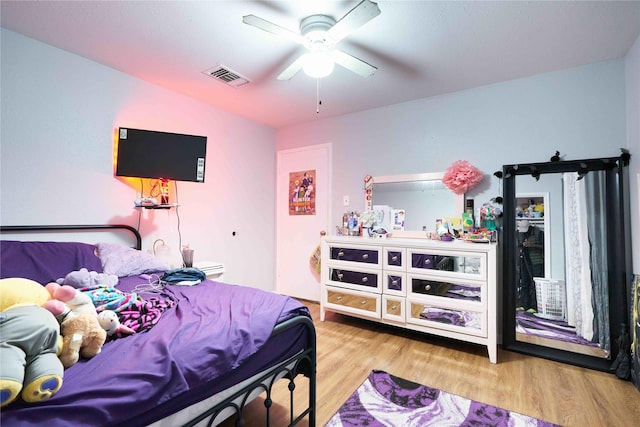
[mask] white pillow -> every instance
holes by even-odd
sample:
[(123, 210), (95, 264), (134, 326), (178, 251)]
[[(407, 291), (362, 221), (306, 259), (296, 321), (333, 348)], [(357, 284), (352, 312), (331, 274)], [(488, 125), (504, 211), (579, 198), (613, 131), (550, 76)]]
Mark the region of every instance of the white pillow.
[(116, 275), (119, 277), (123, 277), (168, 270), (170, 267), (167, 262), (150, 254), (128, 247), (122, 245), (110, 243), (99, 243), (95, 245), (98, 249), (98, 255), (101, 261), (104, 273)]

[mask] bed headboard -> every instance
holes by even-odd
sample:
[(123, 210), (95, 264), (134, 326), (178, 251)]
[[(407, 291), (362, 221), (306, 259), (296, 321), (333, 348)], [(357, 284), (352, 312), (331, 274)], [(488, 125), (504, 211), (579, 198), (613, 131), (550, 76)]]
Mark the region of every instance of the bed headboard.
[(11, 234), (18, 235), (36, 234), (40, 235), (41, 233), (54, 234), (59, 232), (63, 232), (67, 233), (72, 232), (74, 233), (102, 231), (113, 233), (123, 232), (127, 234), (130, 239), (132, 235), (135, 241), (134, 248), (138, 250), (142, 249), (142, 241), (140, 233), (132, 226), (121, 224), (115, 224), (113, 225), (38, 225), (16, 226), (0, 226), (0, 235), (7, 236)]

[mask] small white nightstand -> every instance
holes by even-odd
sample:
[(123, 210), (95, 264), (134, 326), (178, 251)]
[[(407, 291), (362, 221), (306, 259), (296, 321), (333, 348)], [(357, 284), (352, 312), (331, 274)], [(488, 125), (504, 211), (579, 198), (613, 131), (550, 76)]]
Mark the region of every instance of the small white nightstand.
[(194, 267), (199, 269), (205, 273), (208, 279), (218, 281), (223, 281), (223, 275), (225, 270), (223, 264), (217, 262), (209, 261), (194, 261)]

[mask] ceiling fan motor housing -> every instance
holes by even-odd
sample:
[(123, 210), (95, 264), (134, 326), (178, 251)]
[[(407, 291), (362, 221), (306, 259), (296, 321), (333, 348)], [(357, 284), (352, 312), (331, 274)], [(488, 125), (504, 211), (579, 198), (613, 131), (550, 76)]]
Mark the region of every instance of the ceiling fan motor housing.
[(301, 33), (307, 40), (304, 46), (311, 50), (329, 50), (333, 47), (335, 43), (328, 33), (329, 29), (336, 24), (336, 20), (330, 16), (319, 14), (309, 16), (303, 19), (300, 24), (300, 29)]

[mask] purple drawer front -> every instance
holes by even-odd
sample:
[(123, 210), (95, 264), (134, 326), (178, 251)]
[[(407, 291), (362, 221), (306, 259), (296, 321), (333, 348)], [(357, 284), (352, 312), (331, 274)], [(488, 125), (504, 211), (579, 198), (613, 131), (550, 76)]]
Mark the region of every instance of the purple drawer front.
[(403, 285), (401, 276), (388, 275), (387, 278), (387, 288), (391, 290), (402, 291), (402, 287)]
[(374, 287), (374, 288), (378, 286), (378, 275), (373, 273), (368, 273), (356, 272), (347, 270), (339, 269), (331, 269), (331, 280), (336, 282), (340, 282), (363, 286), (368, 287)]
[(421, 294), (432, 295), (437, 295), (441, 296), (445, 294), (451, 287), (451, 283), (428, 280), (418, 279), (414, 278), (412, 281), (412, 292)]
[(374, 250), (358, 249), (347, 248), (331, 247), (330, 250), (330, 259), (335, 260), (358, 262), (369, 264), (378, 264), (378, 251)]
[(438, 261), (439, 256), (435, 255), (425, 254), (412, 254), (412, 267), (415, 268), (430, 269), (434, 269)]
[(435, 269), (449, 271), (453, 271), (454, 267), (454, 257), (444, 256), (440, 255), (422, 254), (412, 254), (412, 268), (429, 269)]
[(399, 251), (388, 251), (387, 254), (387, 264), (391, 266), (402, 266), (402, 253)]

